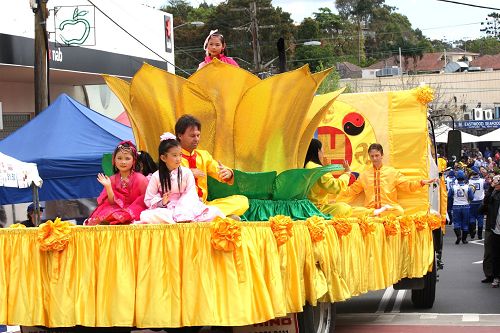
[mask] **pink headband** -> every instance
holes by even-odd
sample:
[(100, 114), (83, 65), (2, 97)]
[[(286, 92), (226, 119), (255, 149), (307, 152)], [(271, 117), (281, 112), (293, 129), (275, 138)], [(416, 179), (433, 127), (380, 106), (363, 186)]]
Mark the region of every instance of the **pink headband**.
[(175, 135), (169, 132), (164, 132), (160, 137), (160, 141), (168, 140), (170, 139), (175, 140), (177, 139)]

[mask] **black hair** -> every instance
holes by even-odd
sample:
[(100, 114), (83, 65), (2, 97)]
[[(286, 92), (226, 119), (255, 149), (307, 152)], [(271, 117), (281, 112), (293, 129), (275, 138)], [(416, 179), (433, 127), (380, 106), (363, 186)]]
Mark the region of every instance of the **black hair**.
[(211, 38), (214, 37), (219, 37), (221, 42), (222, 43), (224, 47), (222, 51), (222, 54), (225, 54), (223, 55), (228, 56), (227, 49), (227, 47), (224, 36), (219, 32), (215, 32), (208, 37), (207, 41), (206, 48), (208, 48), (208, 43), (209, 43)]
[[(171, 148), (176, 147), (180, 147), (180, 143), (175, 139), (168, 139), (166, 140), (162, 140), (159, 145), (158, 151), (159, 155), (159, 161), (158, 163), (159, 167), (158, 172), (159, 170), (159, 175), (161, 187), (161, 193), (163, 194), (171, 190), (170, 171), (167, 166), (166, 163), (161, 160), (161, 156), (168, 152)], [(179, 191), (181, 190), (182, 174), (179, 165), (177, 179)]]
[(175, 127), (175, 133), (178, 138), (180, 134), (184, 134), (188, 128), (192, 127), (196, 127), (200, 132), (201, 130), (201, 123), (198, 119), (191, 115), (187, 114), (185, 114), (180, 117), (177, 121)]
[(304, 168), (308, 162), (311, 161), (317, 164), (322, 165), (322, 163), (319, 159), (319, 151), (320, 151), (322, 147), (322, 142), (317, 139), (313, 138), (311, 141), (307, 151), (305, 160), (304, 164)]
[(139, 151), (138, 154), (138, 161), (137, 165), (139, 166), (139, 170), (144, 176), (148, 176), (148, 175), (153, 173), (158, 170), (158, 167), (149, 153), (145, 151)]
[(381, 144), (377, 143), (374, 143), (369, 146), (368, 151), (369, 153), (372, 150), (376, 150), (380, 152), (383, 156), (384, 151), (383, 153), (383, 148)]

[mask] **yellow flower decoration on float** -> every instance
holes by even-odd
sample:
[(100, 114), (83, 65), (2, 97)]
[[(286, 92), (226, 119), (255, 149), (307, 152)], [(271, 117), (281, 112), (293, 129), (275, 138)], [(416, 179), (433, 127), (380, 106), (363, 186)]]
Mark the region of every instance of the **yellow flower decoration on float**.
[(428, 225), (431, 230), (435, 230), (440, 228), (442, 223), (442, 219), (440, 216), (433, 214), (427, 214), (426, 216)]
[(38, 227), (38, 240), (39, 246), (41, 251), (60, 251), (64, 250), (67, 246), (69, 242), (72, 224), (67, 221), (63, 221), (59, 218), (57, 218), (53, 221), (49, 220)]
[(331, 220), (331, 223), (334, 227), (336, 231), (339, 236), (344, 236), (348, 235), (351, 231), (352, 230), (352, 226), (348, 218), (335, 218)]
[(302, 168), (308, 145), (323, 116), (342, 90), (333, 93), (321, 103), (311, 106), (317, 89), (330, 70), (312, 74), (307, 66), (262, 80), (244, 69), (223, 63), (216, 59), (186, 79), (145, 63), (129, 83), (116, 77), (105, 76), (106, 83), (121, 101), (128, 115), (139, 149), (149, 151), (156, 160), (159, 136), (166, 131), (174, 132), (175, 121), (183, 114), (191, 114), (200, 120), (202, 127), (200, 149), (204, 149), (211, 153), (216, 160), (222, 160), (226, 166), (250, 172), (273, 171), (280, 172), (295, 168)]
[(27, 227), (23, 224), (19, 223), (17, 223), (10, 225), (9, 229), (10, 228), (15, 229), (22, 229)]
[(427, 219), (425, 215), (418, 215), (420, 216), (416, 216), (414, 221), (415, 225), (417, 231), (421, 231), (425, 229), (426, 228), (428, 224)]
[(320, 241), (324, 239), (325, 229), (328, 225), (324, 218), (315, 215), (315, 216), (310, 217), (306, 220), (306, 224), (308, 228), (310, 234), (311, 240), (315, 243)]
[(416, 96), (417, 101), (421, 104), (425, 106), (429, 103), (434, 100), (434, 90), (428, 86), (421, 86), (414, 89)]
[(405, 236), (411, 234), (412, 228), (412, 226), (414, 222), (412, 216), (403, 216), (399, 218), (400, 230), (402, 235)]
[(370, 220), (368, 217), (364, 217), (359, 219), (358, 218), (357, 224), (358, 222), (363, 237), (367, 236), (369, 234), (374, 232), (376, 228), (374, 223), (370, 222)]
[(227, 252), (233, 251), (237, 248), (241, 246), (242, 239), (241, 234), (241, 223), (229, 218), (216, 217), (212, 223), (211, 234), (211, 244), (214, 249)]
[(277, 215), (269, 219), (271, 224), (271, 228), (276, 239), (278, 246), (280, 246), (287, 242), (292, 236), (292, 230), (293, 226), (292, 219), (288, 216), (281, 215)]
[(398, 234), (399, 230), (399, 224), (395, 217), (393, 216), (388, 216), (384, 218), (383, 222), (385, 230), (386, 235), (389, 236), (393, 236)]

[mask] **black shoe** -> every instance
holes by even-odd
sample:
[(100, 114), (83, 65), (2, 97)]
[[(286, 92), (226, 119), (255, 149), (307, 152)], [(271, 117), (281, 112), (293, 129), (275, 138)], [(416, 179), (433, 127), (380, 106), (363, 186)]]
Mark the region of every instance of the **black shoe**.
[(485, 279), (481, 280), (481, 283), (492, 283), (493, 281), (493, 277), (486, 277)]

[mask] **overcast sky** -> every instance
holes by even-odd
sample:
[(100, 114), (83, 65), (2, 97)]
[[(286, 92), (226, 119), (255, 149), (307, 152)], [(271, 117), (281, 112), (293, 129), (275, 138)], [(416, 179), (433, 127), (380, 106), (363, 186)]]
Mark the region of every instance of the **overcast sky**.
[[(386, 4), (399, 8), (397, 11), (407, 16), (412, 24), (412, 28), (418, 28), (423, 31), (424, 35), (432, 39), (445, 39), (449, 41), (464, 39), (474, 39), (484, 36), (484, 33), (480, 32), (481, 26), (481, 22), (494, 10), (477, 8), (433, 0), (385, 0)], [(335, 1), (331, 0), (273, 0), (273, 5), (282, 7), (286, 11), (291, 13), (295, 22), (300, 23), (304, 17), (310, 16), (321, 7), (328, 7), (335, 11)], [(496, 8), (500, 8), (500, 0), (457, 0), (458, 2), (471, 3), (476, 5)], [(142, 0), (158, 6), (169, 1), (161, 0)], [(205, 1), (203, 0), (189, 0), (194, 7)], [(216, 4), (222, 2), (221, 0), (206, 0), (206, 2)]]

